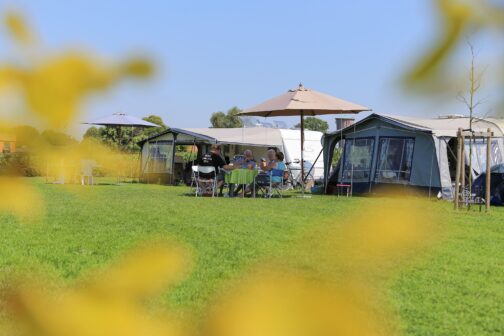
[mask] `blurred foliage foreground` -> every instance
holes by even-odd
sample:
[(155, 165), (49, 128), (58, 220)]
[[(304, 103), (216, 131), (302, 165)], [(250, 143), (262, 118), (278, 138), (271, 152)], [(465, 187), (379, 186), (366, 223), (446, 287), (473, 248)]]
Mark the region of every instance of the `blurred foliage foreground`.
[[(426, 218), (423, 201), (403, 201), (359, 212), (354, 217), (343, 219), (352, 224), (334, 232), (325, 232), (320, 238), (320, 246), (312, 251), (317, 261), (328, 267), (337, 263), (343, 271), (336, 282), (319, 274), (305, 274), (293, 269), (280, 269), (270, 265), (260, 265), (233, 286), (215, 304), (200, 323), (199, 333), (206, 335), (236, 336), (351, 335), (389, 335), (397, 332), (394, 327), (394, 315), (385, 307), (377, 307), (374, 303), (380, 285), (368, 279), (370, 274), (380, 272), (384, 278), (397, 266), (397, 259), (423, 247), (425, 241), (431, 241), (436, 218)], [(1, 326), (2, 333), (12, 335), (65, 336), (130, 335), (184, 335), (195, 331), (163, 312), (156, 312), (148, 308), (148, 300), (180, 281), (191, 269), (191, 255), (189, 249), (172, 242), (150, 242), (128, 253), (119, 261), (77, 282), (74, 286), (56, 291), (45, 287), (43, 279), (23, 278), (13, 279), (7, 287), (2, 289), (5, 305), (2, 309), (9, 317), (9, 323)], [(146, 59), (131, 59), (115, 64), (104, 62), (84, 52), (65, 52), (52, 54), (48, 57), (36, 57), (38, 41), (19, 15), (8, 13), (4, 21), (13, 39), (27, 55), (24, 60), (9, 64), (0, 64), (0, 91), (10, 95), (15, 94), (21, 97), (30, 118), (42, 119), (46, 125), (58, 130), (72, 122), (78, 114), (82, 101), (91, 94), (110, 89), (125, 78), (143, 78), (151, 75), (152, 67)], [(0, 211), (12, 213), (22, 219), (44, 216), (44, 201), (33, 186), (27, 183), (13, 174), (0, 178)], [(42, 146), (36, 150), (41, 158), (55, 162), (63, 159), (76, 162), (82, 159), (96, 158), (110, 169), (117, 167), (117, 160), (110, 149), (94, 143), (92, 147), (75, 147), (70, 151), (60, 151)]]

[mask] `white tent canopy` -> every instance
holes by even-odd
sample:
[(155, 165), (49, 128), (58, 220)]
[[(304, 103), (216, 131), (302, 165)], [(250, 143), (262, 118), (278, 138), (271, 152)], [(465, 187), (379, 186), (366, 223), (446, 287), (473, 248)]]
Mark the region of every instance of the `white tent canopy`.
[(182, 130), (206, 136), (215, 140), (216, 143), (223, 144), (230, 144), (269, 147), (282, 147), (282, 136), (278, 129), (275, 129), (263, 127), (256, 127), (252, 128), (187, 128)]

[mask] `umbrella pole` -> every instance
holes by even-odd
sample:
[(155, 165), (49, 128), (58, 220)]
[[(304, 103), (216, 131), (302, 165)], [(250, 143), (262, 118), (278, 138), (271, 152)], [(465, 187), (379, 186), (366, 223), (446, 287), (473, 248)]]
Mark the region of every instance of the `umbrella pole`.
[(302, 109), (300, 115), (301, 136), (301, 180), (302, 194), (304, 197), (305, 190), (304, 171), (304, 112)]

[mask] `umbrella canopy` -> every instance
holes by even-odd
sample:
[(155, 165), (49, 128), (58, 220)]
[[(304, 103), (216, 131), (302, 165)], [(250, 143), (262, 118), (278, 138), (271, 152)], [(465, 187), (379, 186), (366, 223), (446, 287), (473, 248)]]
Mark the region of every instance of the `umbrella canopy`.
[(299, 115), (309, 116), (333, 114), (352, 114), (370, 110), (369, 108), (340, 99), (335, 97), (306, 88), (300, 83), (298, 88), (292, 89), (281, 95), (268, 100), (260, 104), (245, 110), (239, 115), (248, 116), (279, 117), (286, 116), (301, 116)]
[(159, 125), (149, 122), (137, 117), (128, 115), (123, 113), (115, 113), (111, 115), (88, 122), (83, 123), (86, 124), (106, 126), (122, 126), (143, 127), (159, 127)]
[(352, 114), (370, 110), (369, 108), (359, 105), (322, 93), (309, 89), (304, 88), (303, 84), (299, 84), (298, 88), (292, 89), (281, 95), (268, 100), (260, 104), (245, 110), (238, 114), (244, 116), (280, 117), (289, 116), (300, 116), (301, 136), (301, 170), (302, 182), (304, 185), (304, 163), (303, 155), (304, 149), (304, 117), (309, 116), (335, 114)]

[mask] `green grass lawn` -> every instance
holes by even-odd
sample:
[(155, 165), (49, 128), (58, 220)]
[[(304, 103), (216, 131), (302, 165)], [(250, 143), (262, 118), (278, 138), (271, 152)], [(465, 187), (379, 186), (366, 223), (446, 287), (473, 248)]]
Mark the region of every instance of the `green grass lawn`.
[[(198, 314), (229, 281), (238, 277), (250, 267), (267, 260), (289, 259), (291, 265), (302, 267), (309, 250), (297, 248), (300, 239), (320, 227), (341, 225), (337, 219), (365, 210), (371, 203), (391, 201), (386, 199), (360, 198), (338, 198), (330, 196), (316, 196), (310, 199), (290, 198), (266, 200), (260, 199), (197, 198), (184, 196), (188, 188), (133, 184), (113, 185), (101, 185), (83, 188), (76, 185), (46, 185), (40, 179), (31, 179), (32, 183), (40, 190), (46, 203), (46, 214), (42, 220), (32, 223), (21, 223), (11, 215), (0, 215), (0, 289), (13, 273), (35, 269), (54, 282), (71, 282), (92, 269), (106, 264), (122, 252), (148, 239), (172, 238), (192, 248), (195, 260), (193, 270), (185, 280), (160, 298), (160, 303), (180, 311)], [(439, 241), (420, 256), (402, 266), (387, 282), (385, 293), (392, 307), (399, 314), (401, 330), (407, 335), (504, 335), (504, 210), (494, 208), (491, 215), (464, 212), (454, 213), (450, 203), (433, 201), (429, 211), (439, 213), (443, 218)]]

